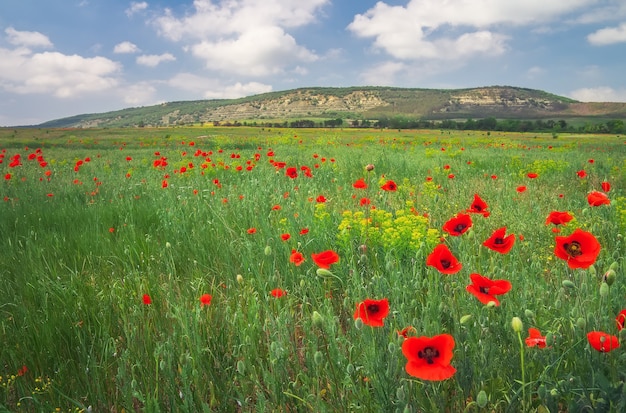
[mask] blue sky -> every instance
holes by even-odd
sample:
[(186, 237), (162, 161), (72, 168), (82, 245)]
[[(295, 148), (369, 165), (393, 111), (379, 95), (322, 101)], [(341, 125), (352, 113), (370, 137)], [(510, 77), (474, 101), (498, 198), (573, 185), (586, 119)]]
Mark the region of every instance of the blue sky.
[(28, 125), (83, 113), (95, 113), (171, 101), (242, 97), (266, 92), (313, 86), (355, 86), (366, 85), (429, 88), (460, 88), (496, 85), (507, 85), (539, 89), (584, 101), (626, 101), (626, 1), (620, 0), (305, 0), (206, 0), (184, 1), (52, 0), (0, 0), (0, 126)]

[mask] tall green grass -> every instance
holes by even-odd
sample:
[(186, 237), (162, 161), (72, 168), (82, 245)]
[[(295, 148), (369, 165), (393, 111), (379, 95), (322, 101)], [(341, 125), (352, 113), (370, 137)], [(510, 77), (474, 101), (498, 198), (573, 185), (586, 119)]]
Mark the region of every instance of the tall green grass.
[[(624, 332), (618, 333), (614, 317), (626, 306), (623, 235), (626, 230), (624, 139), (616, 136), (558, 137), (512, 134), (452, 134), (433, 131), (296, 130), (198, 128), (139, 130), (0, 130), (0, 279), (0, 406), (11, 411), (360, 411), (623, 411), (626, 407)], [(410, 325), (414, 336), (450, 333), (456, 341), (452, 363), (458, 373), (443, 382), (421, 381), (405, 373), (399, 331)], [(429, 219), (422, 243), (413, 248), (398, 240), (377, 242), (371, 228), (342, 241), (339, 230), (347, 210), (366, 216), (385, 210), (395, 219), (410, 210)], [(593, 268), (573, 270), (554, 255), (555, 236), (569, 234), (577, 227), (593, 233), (603, 248)], [(465, 290), (473, 272), (495, 279), (508, 279), (514, 286), (497, 307), (483, 305)], [(476, 193), (489, 204), (490, 217), (474, 216), (471, 230), (459, 237), (449, 237), (441, 226), (455, 214), (468, 209)], [(355, 305), (367, 298), (388, 298), (392, 312), (378, 329), (354, 321)], [(444, 276), (424, 262), (441, 237), (464, 266), (460, 273)], [(481, 246), (494, 230), (504, 226), (518, 237), (512, 251), (503, 256)], [(522, 340), (531, 326), (548, 336), (549, 346), (544, 349), (523, 347), (511, 325), (513, 316), (523, 320)], [(601, 354), (590, 346), (585, 335), (596, 329), (619, 337), (623, 347)], [(332, 249), (341, 257), (328, 273), (318, 272), (310, 254)], [(590, 207), (585, 196), (605, 181), (611, 182), (610, 205)], [(544, 221), (552, 210), (569, 211), (575, 218), (557, 234)], [(299, 176), (292, 180), (269, 159), (297, 167)], [(288, 261), (293, 248), (303, 253), (306, 261), (298, 267)], [(603, 275), (612, 267), (616, 281), (601, 293)], [(389, 178), (399, 184), (396, 193), (379, 188)], [(8, 167), (10, 157), (20, 153), (22, 166)], [(38, 149), (48, 165), (27, 158)], [(354, 189), (352, 183), (364, 177), (368, 189)], [(166, 156), (166, 168), (153, 167), (153, 161)], [(198, 301), (204, 293), (213, 296), (208, 307)], [(277, 287), (288, 292), (276, 299), (269, 292)], [(367, 196), (376, 212), (358, 202)], [(310, 167), (314, 177), (303, 176), (302, 165)], [(405, 221), (398, 220), (389, 229), (402, 230)], [(151, 297), (151, 305), (143, 304), (144, 293)]]

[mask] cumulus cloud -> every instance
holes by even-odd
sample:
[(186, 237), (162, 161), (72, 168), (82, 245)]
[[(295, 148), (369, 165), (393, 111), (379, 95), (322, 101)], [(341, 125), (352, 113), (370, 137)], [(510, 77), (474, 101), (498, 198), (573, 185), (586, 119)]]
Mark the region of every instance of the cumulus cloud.
[(619, 27), (609, 27), (601, 29), (587, 36), (589, 43), (600, 46), (613, 44), (618, 43), (626, 43), (626, 23), (622, 23)]
[(18, 31), (12, 27), (8, 27), (5, 31), (7, 35), (7, 39), (9, 43), (16, 46), (49, 48), (53, 47), (53, 45), (49, 38), (43, 34), (38, 32), (26, 31)]
[(363, 14), (356, 15), (347, 29), (360, 38), (373, 38), (373, 47), (398, 59), (407, 60), (429, 59), (456, 60), (477, 56), (503, 54), (507, 49), (508, 36), (500, 32), (505, 25), (521, 26), (542, 24), (586, 5), (593, 4), (596, 0), (556, 0), (548, 2), (544, 0), (526, 0), (522, 2), (507, 2), (499, 0), (476, 0), (471, 2), (464, 0), (410, 0), (406, 6), (393, 6), (381, 1)]
[(265, 76), (283, 72), (289, 66), (313, 61), (319, 58), (316, 53), (299, 44), (287, 29), (299, 27), (315, 22), (317, 13), (331, 0), (312, 0), (305, 2), (298, 0), (268, 0), (224, 1), (194, 0), (194, 11), (182, 17), (175, 17), (170, 9), (152, 21), (159, 34), (169, 40), (186, 42), (185, 48), (198, 58), (203, 60), (207, 68), (221, 72), (252, 76)]
[(124, 41), (114, 46), (114, 48), (113, 52), (117, 54), (130, 54), (139, 52), (140, 50), (136, 45), (131, 42), (127, 41)]
[(163, 62), (171, 61), (175, 61), (176, 59), (172, 54), (168, 53), (157, 55), (146, 55), (138, 56), (136, 60), (137, 64), (143, 65), (151, 67), (155, 67)]
[(185, 90), (195, 93), (199, 93), (203, 98), (210, 99), (231, 99), (263, 93), (272, 91), (272, 86), (257, 82), (250, 82), (246, 83), (236, 82), (235, 84), (225, 85), (214, 78), (204, 77), (189, 73), (180, 73), (169, 80), (168, 85), (177, 89)]
[(154, 96), (156, 93), (156, 88), (149, 82), (139, 82), (139, 83), (128, 86), (123, 89), (123, 102), (129, 105), (136, 106), (147, 104), (154, 103)]
[(148, 3), (146, 2), (131, 2), (131, 4), (129, 8), (125, 10), (125, 12), (128, 17), (132, 17), (135, 14), (148, 8)]
[(601, 87), (589, 88), (583, 88), (572, 91), (569, 95), (572, 98), (584, 102), (626, 102), (626, 89), (616, 90), (610, 87), (602, 86)]
[(36, 53), (23, 46), (40, 46), (49, 47), (53, 44), (43, 35), (37, 32), (20, 32), (8, 29), (7, 33), (17, 47), (13, 49), (0, 48), (0, 88), (18, 94), (48, 93), (60, 98), (66, 98), (78, 96), (85, 93), (107, 90), (117, 85), (118, 81), (116, 76), (121, 68), (119, 64), (104, 57), (95, 57), (87, 58), (77, 55), (67, 55), (57, 52), (48, 52)]

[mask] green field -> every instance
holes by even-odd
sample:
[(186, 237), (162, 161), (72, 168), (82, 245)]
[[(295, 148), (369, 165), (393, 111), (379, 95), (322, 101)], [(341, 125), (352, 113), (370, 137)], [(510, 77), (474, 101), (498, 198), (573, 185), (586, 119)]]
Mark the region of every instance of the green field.
[[(0, 411), (187, 412), (356, 412), (569, 411), (618, 412), (626, 410), (626, 344), (626, 331), (616, 321), (626, 306), (625, 256), (626, 210), (626, 138), (619, 135), (569, 135), (349, 129), (310, 130), (201, 127), (161, 129), (0, 129)], [(571, 220), (559, 225), (546, 221), (552, 212), (567, 212)], [(512, 240), (493, 233), (502, 228), (515, 239), (510, 252), (493, 251)], [(433, 257), (443, 244), (463, 268), (454, 269), (453, 259)], [(590, 205), (589, 193), (606, 193), (609, 202)], [(326, 265), (314, 257), (325, 252), (339, 260)], [(476, 273), (488, 279), (470, 289)], [(539, 330), (539, 337), (530, 337), (530, 328)], [(479, 209), (475, 195), (487, 204)]]

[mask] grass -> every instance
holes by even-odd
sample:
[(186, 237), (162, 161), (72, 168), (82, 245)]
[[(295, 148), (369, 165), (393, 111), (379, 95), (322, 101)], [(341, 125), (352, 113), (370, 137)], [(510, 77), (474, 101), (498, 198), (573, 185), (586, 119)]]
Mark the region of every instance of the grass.
[[(590, 347), (586, 333), (599, 330), (624, 340), (624, 330), (618, 331), (614, 317), (626, 306), (623, 270), (626, 209), (623, 137), (519, 134), (442, 133), (438, 131), (286, 130), (210, 128), (72, 130), (0, 129), (0, 280), (0, 406), (11, 411), (337, 411), (622, 411), (626, 406), (624, 346), (603, 354)], [(457, 373), (445, 381), (427, 381), (407, 374), (399, 331), (410, 325), (409, 336), (451, 335), (456, 340), (451, 362)], [(588, 269), (572, 269), (554, 254), (555, 236), (571, 234), (578, 227), (593, 234), (602, 246), (596, 262)], [(512, 282), (512, 291), (498, 297), (501, 306), (484, 305), (466, 291), (471, 272)], [(476, 193), (489, 204), (490, 216), (472, 214), (473, 227), (460, 237), (449, 236), (441, 228), (454, 215), (468, 209)], [(388, 298), (391, 310), (382, 327), (371, 327), (353, 317), (356, 305), (366, 299)], [(464, 266), (460, 272), (446, 276), (424, 263), (441, 239)], [(481, 245), (496, 229), (505, 226), (517, 239), (511, 252), (501, 255)], [(586, 195), (604, 181), (611, 182), (610, 205), (590, 207)], [(569, 211), (575, 218), (555, 234), (545, 221), (551, 211)], [(320, 272), (310, 255), (327, 250), (337, 251), (341, 261)], [(549, 344), (544, 348), (521, 346), (530, 326), (539, 329)], [(291, 179), (270, 160), (298, 168), (298, 178)], [(306, 260), (299, 267), (288, 261), (293, 249), (301, 252)], [(398, 183), (395, 193), (379, 190), (388, 179)], [(510, 325), (516, 316), (524, 325), (518, 334)], [(611, 268), (616, 279), (609, 287), (603, 277)], [(351, 187), (361, 177), (369, 185), (365, 190)], [(269, 293), (277, 287), (287, 292), (278, 299)], [(199, 302), (203, 293), (212, 295), (209, 306)], [(167, 166), (155, 167), (154, 160), (166, 158)], [(19, 154), (21, 166), (8, 166)], [(301, 167), (308, 166), (313, 176), (306, 177)], [(369, 208), (360, 204), (362, 197), (370, 200)]]

